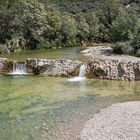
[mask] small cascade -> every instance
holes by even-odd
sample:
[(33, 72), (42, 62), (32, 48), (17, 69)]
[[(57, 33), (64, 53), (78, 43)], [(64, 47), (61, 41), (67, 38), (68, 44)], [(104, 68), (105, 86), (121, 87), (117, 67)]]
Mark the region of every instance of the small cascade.
[(82, 65), (81, 65), (79, 73), (79, 77), (85, 77), (85, 71), (87, 66), (84, 64)]
[(15, 62), (17, 63), (13, 63), (13, 68), (12, 72), (8, 73), (10, 75), (26, 75), (27, 73), (27, 68), (25, 63), (21, 63)]
[(81, 66), (79, 72), (79, 76), (77, 77), (73, 77), (75, 78), (68, 79), (68, 81), (73, 82), (81, 81), (86, 79), (85, 74), (87, 66), (88, 65), (84, 64), (82, 65)]

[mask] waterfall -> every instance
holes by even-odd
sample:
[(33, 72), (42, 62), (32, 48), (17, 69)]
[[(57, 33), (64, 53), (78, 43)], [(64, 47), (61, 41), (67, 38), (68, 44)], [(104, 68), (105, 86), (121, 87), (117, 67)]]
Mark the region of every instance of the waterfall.
[(84, 64), (80, 66), (79, 75), (80, 76), (68, 79), (68, 81), (72, 82), (76, 82), (81, 81), (86, 79), (85, 74), (87, 66), (88, 65)]
[(11, 73), (8, 74), (13, 75), (26, 75), (27, 74), (27, 70), (26, 65), (25, 63), (13, 63), (13, 69)]
[(81, 66), (79, 72), (79, 77), (85, 77), (85, 71), (87, 66), (84, 64), (82, 65)]

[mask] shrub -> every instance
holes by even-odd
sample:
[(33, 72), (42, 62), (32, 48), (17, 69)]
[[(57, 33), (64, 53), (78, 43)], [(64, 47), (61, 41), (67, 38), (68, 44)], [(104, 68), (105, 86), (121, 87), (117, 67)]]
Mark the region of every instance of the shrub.
[(136, 53), (136, 56), (139, 57), (140, 57), (140, 49), (138, 49)]
[(130, 42), (118, 42), (114, 44), (112, 44), (113, 52), (113, 53), (118, 54), (125, 54), (134, 55), (134, 48), (132, 47)]

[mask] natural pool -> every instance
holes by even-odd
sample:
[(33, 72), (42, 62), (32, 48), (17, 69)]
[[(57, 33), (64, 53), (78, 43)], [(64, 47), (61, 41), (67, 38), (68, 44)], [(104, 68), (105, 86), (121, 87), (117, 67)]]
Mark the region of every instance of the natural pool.
[(112, 81), (102, 80), (85, 80), (78, 82), (69, 82), (67, 78), (46, 77), (36, 76), (25, 76), (21, 77), (5, 76), (0, 76), (0, 140), (74, 140), (78, 139), (77, 136), (81, 130), (85, 121), (89, 119), (89, 115), (90, 116), (99, 111), (99, 109), (104, 108), (114, 103), (119, 102), (129, 101), (136, 100), (140, 100), (140, 82), (135, 82), (131, 83), (127, 82)]
[[(2, 76), (1, 74), (0, 79), (0, 140), (79, 140), (78, 136), (83, 127), (84, 123), (95, 113), (96, 113), (101, 109), (106, 107), (114, 103), (127, 101), (140, 100), (140, 82), (124, 82), (118, 81), (96, 80), (97, 79), (90, 80), (88, 79), (81, 81), (74, 82), (73, 80), (68, 81), (68, 78), (49, 77), (37, 76)], [(61, 59), (86, 60), (83, 56), (79, 53), (82, 48), (65, 48), (67, 49), (51, 50), (41, 50), (33, 51), (21, 52), (17, 54), (5, 55), (1, 55), (0, 57), (5, 57), (9, 59), (24, 60), (28, 57), (37, 58)]]

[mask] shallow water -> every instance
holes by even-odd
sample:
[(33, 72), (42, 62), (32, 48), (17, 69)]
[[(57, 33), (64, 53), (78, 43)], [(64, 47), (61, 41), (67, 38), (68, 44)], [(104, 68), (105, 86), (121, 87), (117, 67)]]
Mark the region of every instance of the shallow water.
[(70, 82), (67, 78), (47, 77), (35, 76), (0, 76), (0, 140), (71, 140), (78, 139), (76, 137), (82, 128), (85, 121), (89, 119), (89, 115), (90, 116), (99, 111), (99, 109), (104, 108), (114, 103), (119, 102), (129, 101), (136, 100), (140, 100), (140, 82), (135, 82), (131, 83), (127, 82), (109, 81), (103, 80), (86, 80), (74, 82)]
[(85, 48), (78, 47), (74, 47), (72, 48), (67, 48), (53, 49), (37, 50), (30, 50), (16, 53), (6, 54), (0, 55), (0, 59), (2, 57), (15, 60), (26, 60), (26, 58), (41, 58), (56, 59), (68, 59), (77, 60), (81, 60), (83, 61), (87, 59), (83, 57), (81, 53), (80, 55), (80, 51), (84, 49)]

